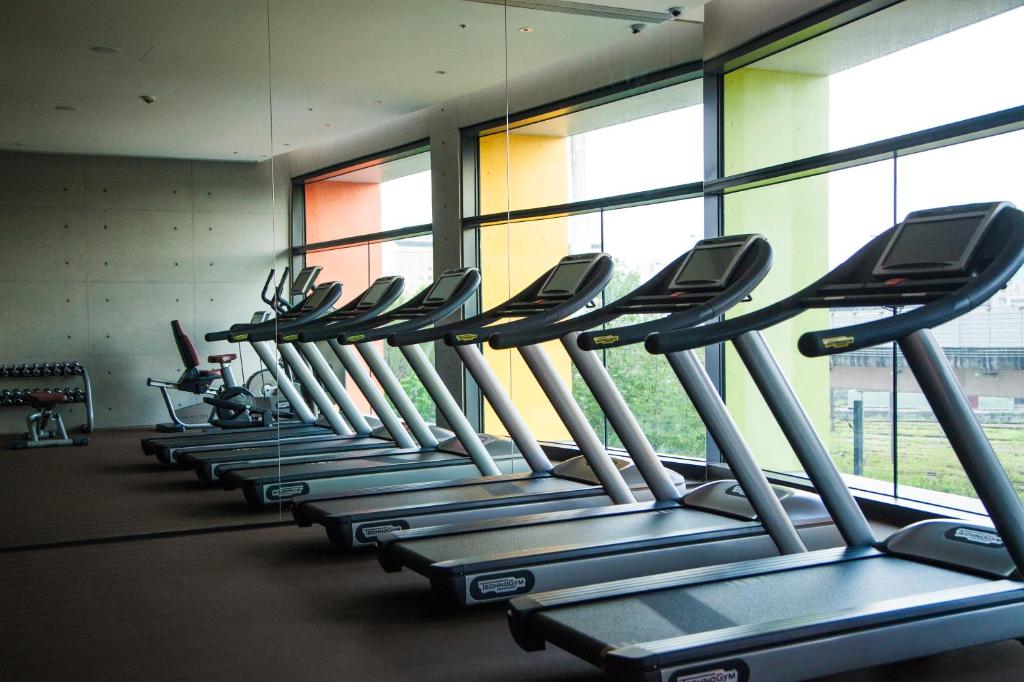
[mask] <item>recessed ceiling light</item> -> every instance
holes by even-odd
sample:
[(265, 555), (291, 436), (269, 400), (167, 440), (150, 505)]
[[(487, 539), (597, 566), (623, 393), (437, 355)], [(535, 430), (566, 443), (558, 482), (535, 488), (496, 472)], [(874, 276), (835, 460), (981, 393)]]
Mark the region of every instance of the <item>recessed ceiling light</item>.
[(313, 107), (308, 107), (307, 110), (311, 112), (315, 110), (314, 109)]
[(529, 33), (533, 32), (533, 28), (528, 26), (518, 28), (519, 32), (524, 33)]
[(330, 123), (324, 123), (323, 126), (325, 128), (330, 128), (332, 124)]
[(96, 53), (103, 54), (117, 54), (121, 52), (121, 49), (113, 47), (105, 46), (93, 46), (88, 49)]
[(77, 107), (69, 105), (58, 105), (53, 108), (59, 111), (66, 111), (70, 112), (74, 111), (78, 111)]
[(447, 73), (447, 71), (443, 70), (438, 70), (434, 72), (438, 75), (446, 75)]
[(283, 143), (282, 146), (286, 147), (290, 147), (292, 145), (289, 143)]
[(238, 151), (233, 151), (232, 153), (235, 155), (239, 154), (238, 153)]
[(380, 105), (383, 104), (382, 100), (374, 100), (374, 104)]

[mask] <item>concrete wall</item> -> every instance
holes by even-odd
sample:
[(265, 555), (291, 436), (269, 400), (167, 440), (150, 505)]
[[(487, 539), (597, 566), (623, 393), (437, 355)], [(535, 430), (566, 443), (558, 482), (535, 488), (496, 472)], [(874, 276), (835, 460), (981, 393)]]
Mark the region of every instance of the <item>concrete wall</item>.
[[(94, 384), (98, 427), (150, 424), (166, 419), (158, 391), (144, 386), (147, 376), (174, 379), (183, 370), (170, 331), (169, 320), (179, 319), (191, 335), (203, 360), (209, 353), (234, 351), (226, 344), (207, 344), (202, 334), (245, 319), (262, 306), (257, 294), (270, 268), (287, 247), (287, 169), (278, 161), (276, 210), (272, 194), (270, 165), (174, 160), (0, 153), (0, 364), (76, 360), (87, 366)], [(25, 409), (0, 409), (0, 433), (20, 430)], [(65, 379), (0, 380), (0, 387), (64, 386)], [(71, 406), (69, 424), (81, 423), (83, 409)], [(247, 372), (258, 368), (254, 353), (244, 354)]]

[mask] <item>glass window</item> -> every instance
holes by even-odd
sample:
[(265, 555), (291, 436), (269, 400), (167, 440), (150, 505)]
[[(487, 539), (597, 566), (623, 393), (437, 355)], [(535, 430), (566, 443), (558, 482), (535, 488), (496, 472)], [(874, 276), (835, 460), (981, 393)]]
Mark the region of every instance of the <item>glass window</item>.
[[(893, 174), (891, 162), (880, 162), (827, 174), (729, 194), (725, 197), (724, 220), (726, 234), (761, 233), (773, 247), (773, 268), (754, 292), (752, 301), (735, 307), (730, 317), (757, 310), (798, 291), (850, 256), (860, 246), (893, 224)], [(885, 348), (815, 360), (803, 357), (797, 349), (797, 339), (805, 331), (870, 319), (887, 313), (876, 308), (828, 311), (816, 309), (767, 330), (764, 336), (842, 472), (891, 482), (890, 413), (891, 373), (884, 361)], [(726, 403), (763, 468), (778, 472), (801, 473), (801, 466), (734, 349), (726, 346)]]
[[(432, 282), (433, 262), (432, 237), (428, 235), (404, 239), (313, 252), (306, 255), (306, 265), (319, 265), (324, 267), (319, 281), (340, 281), (344, 287), (341, 303), (348, 302), (366, 290), (375, 279), (381, 276), (395, 274), (405, 277), (405, 288), (398, 304), (405, 302)], [(386, 361), (424, 418), (430, 421), (435, 420), (435, 406), (398, 349), (377, 341), (373, 346), (379, 353), (383, 353)], [(371, 413), (370, 406), (354, 384), (346, 383), (349, 394), (364, 413)], [(423, 351), (433, 360), (433, 344), (424, 344)]]
[[(696, 80), (513, 128), (506, 140), (505, 130), (480, 137), (480, 214), (540, 207), (606, 197), (700, 181), (703, 177), (703, 113), (701, 80)], [(511, 172), (506, 174), (506, 159)]]
[(305, 213), (306, 243), (311, 244), (354, 236), (367, 235), (400, 228), (432, 223), (430, 156), (429, 151), (402, 158), (364, 167), (339, 171), (331, 176), (305, 185)]
[[(612, 301), (634, 289), (703, 237), (703, 200), (695, 199), (506, 225), (487, 226), (480, 230), (481, 258), (484, 276), (484, 308), (495, 305), (518, 292), (567, 254), (606, 251), (615, 258), (615, 274), (604, 292), (603, 301)], [(705, 430), (663, 357), (648, 354), (640, 344), (604, 352), (602, 356), (610, 373), (655, 448), (661, 453), (705, 457)], [(569, 440), (568, 434), (552, 410), (517, 351), (496, 351), (485, 348), (486, 355), (538, 439), (558, 441)], [(545, 348), (597, 433), (612, 447), (623, 447), (559, 342), (545, 343)], [(505, 433), (488, 407), (485, 411), (485, 429), (491, 433)], [(638, 315), (621, 319), (622, 325), (640, 321)]]
[(1024, 10), (1017, 1), (961, 2), (950, 0), (908, 0), (726, 74), (724, 103), (725, 175), (730, 175), (835, 150), (843, 149), (1024, 104), (1024, 80), (1019, 77), (1024, 61), (1017, 44), (1024, 30)]
[[(962, 203), (1005, 200), (1024, 206), (1024, 172), (1014, 162), (1024, 151), (1023, 130), (822, 175), (729, 194), (725, 201), (726, 232), (756, 231), (768, 236), (776, 256), (772, 273), (756, 291), (754, 305), (761, 306), (798, 289), (840, 262), (878, 233), (915, 210)], [(883, 308), (862, 308), (812, 311), (765, 334), (827, 444), (841, 471), (859, 476), (852, 484), (937, 504), (982, 511), (971, 485), (901, 355), (891, 344), (811, 361), (798, 353), (795, 344), (801, 332), (813, 328), (846, 326), (893, 313)], [(1024, 497), (1024, 273), (1018, 273), (1006, 288), (982, 306), (934, 332), (1015, 487)], [(750, 441), (762, 445), (759, 457), (764, 468), (782, 472), (799, 472), (799, 466), (738, 357), (729, 350), (726, 367), (727, 403)]]
[[(1018, 272), (1007, 287), (979, 308), (935, 330), (936, 338), (946, 353), (977, 416), (1018, 491), (1024, 498), (1024, 272)], [(1017, 161), (1024, 152), (1024, 131), (1019, 131), (903, 157), (897, 161), (898, 179), (897, 206), (901, 217), (914, 210), (941, 205), (1005, 199), (1024, 207), (1024, 170)], [(921, 489), (939, 493), (975, 497), (975, 493), (908, 369), (901, 366), (899, 374), (898, 449), (900, 496), (921, 497)]]

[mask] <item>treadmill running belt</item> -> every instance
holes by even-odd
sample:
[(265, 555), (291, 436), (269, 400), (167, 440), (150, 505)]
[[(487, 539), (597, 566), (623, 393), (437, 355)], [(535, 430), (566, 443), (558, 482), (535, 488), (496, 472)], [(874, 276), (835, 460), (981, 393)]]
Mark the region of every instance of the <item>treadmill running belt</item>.
[(569, 491), (595, 487), (576, 481), (550, 476), (540, 477), (475, 485), (453, 486), (347, 498), (321, 500), (304, 504), (307, 516), (319, 518), (335, 515), (358, 514), (388, 508), (404, 508), (414, 505), (418, 508), (428, 505), (479, 501), (511, 496)]
[(225, 476), (233, 480), (253, 480), (265, 477), (279, 478), (283, 480), (296, 477), (335, 474), (342, 476), (349, 472), (361, 469), (391, 465), (424, 463), (452, 460), (469, 463), (467, 458), (452, 453), (436, 452), (400, 454), (385, 454), (373, 455), (373, 451), (362, 453), (362, 457), (340, 460), (302, 463), (240, 468), (230, 470)]
[(450, 535), (400, 540), (401, 552), (421, 557), (425, 565), (455, 559), (465, 559), (531, 548), (554, 548), (578, 545), (603, 545), (612, 541), (639, 536), (675, 533), (680, 533), (701, 528), (713, 528), (750, 523), (696, 510), (675, 508), (573, 520), (553, 523), (512, 526), (501, 529)]
[(531, 616), (531, 622), (558, 644), (563, 640), (556, 634), (566, 627), (574, 630), (572, 641), (590, 650), (584, 654), (577, 645), (572, 650), (596, 660), (607, 649), (741, 625), (752, 625), (858, 607), (871, 602), (989, 582), (989, 579), (890, 556), (877, 556), (869, 559), (839, 562), (795, 570), (638, 594), (542, 611)]

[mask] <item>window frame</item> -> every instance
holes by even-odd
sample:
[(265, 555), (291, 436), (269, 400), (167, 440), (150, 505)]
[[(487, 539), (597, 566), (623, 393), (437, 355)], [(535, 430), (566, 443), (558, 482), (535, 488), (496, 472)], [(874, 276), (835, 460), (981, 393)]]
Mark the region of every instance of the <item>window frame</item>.
[(403, 145), (331, 165), (292, 177), (290, 183), (291, 225), (289, 251), (293, 271), (298, 272), (305, 264), (305, 254), (314, 252), (344, 248), (432, 234), (432, 223), (409, 226), (312, 243), (306, 243), (306, 186), (335, 176), (368, 168), (422, 153), (429, 153), (431, 149), (429, 139), (421, 139)]

